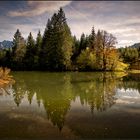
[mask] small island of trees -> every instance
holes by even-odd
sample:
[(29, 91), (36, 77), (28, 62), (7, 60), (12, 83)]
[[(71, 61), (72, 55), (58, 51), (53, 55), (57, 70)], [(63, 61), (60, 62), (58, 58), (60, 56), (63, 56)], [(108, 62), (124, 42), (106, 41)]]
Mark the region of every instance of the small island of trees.
[[(72, 36), (71, 32), (66, 20), (65, 13), (61, 7), (58, 12), (53, 14), (53, 16), (48, 20), (43, 36), (39, 31), (35, 40), (30, 32), (27, 40), (24, 39), (19, 29), (18, 28), (14, 35), (13, 42), (13, 46), (12, 48), (1, 51), (0, 58), (0, 62), (1, 66), (10, 68), (13, 70), (35, 70), (58, 71), (76, 71), (74, 70), (83, 71), (121, 71), (128, 68), (128, 65), (123, 62), (128, 62), (128, 58), (126, 56), (122, 57), (125, 51), (122, 49), (118, 50), (115, 46), (117, 42), (116, 38), (111, 34), (106, 31), (102, 30), (95, 31), (94, 26), (92, 27), (91, 34), (89, 35), (82, 34), (80, 39), (77, 39), (76, 36)], [(139, 56), (140, 54), (138, 54), (138, 58)]]

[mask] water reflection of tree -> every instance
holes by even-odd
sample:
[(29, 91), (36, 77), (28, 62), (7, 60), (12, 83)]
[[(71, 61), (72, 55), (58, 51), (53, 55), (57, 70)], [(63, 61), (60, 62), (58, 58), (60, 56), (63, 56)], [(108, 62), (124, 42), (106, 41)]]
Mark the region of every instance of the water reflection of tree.
[(122, 82), (118, 84), (118, 88), (128, 90), (126, 89), (138, 90), (139, 94), (140, 92), (140, 74), (130, 74), (124, 77), (123, 78)]
[(24, 98), (28, 99), (28, 101), (31, 105), (33, 98), (33, 96), (36, 95), (36, 100), (38, 104), (42, 103), (46, 111), (48, 119), (56, 126), (61, 130), (64, 124), (65, 118), (66, 115), (70, 108), (71, 101), (76, 99), (76, 97), (80, 97), (81, 104), (88, 104), (90, 107), (92, 114), (95, 110), (99, 111), (103, 111), (109, 108), (113, 105), (115, 100), (114, 97), (117, 82), (116, 75), (109, 73), (64, 73), (31, 73), (33, 74), (28, 73), (21, 75), (23, 74), (18, 73), (15, 77), (16, 83), (13, 88), (14, 88), (14, 92), (13, 96), (15, 103), (16, 103), (18, 107)]
[[(70, 105), (71, 101), (73, 98), (71, 86), (70, 79), (70, 75), (67, 74), (63, 76), (56, 75), (56, 77), (51, 77), (50, 75), (50, 80), (54, 82), (50, 82), (46, 84), (44, 88), (41, 88), (40, 93), (36, 95), (38, 99), (42, 100), (44, 107), (47, 113), (48, 119), (50, 119), (52, 123), (56, 126), (61, 130), (64, 124), (65, 117), (67, 113), (70, 108)], [(54, 78), (58, 78), (59, 79), (59, 83), (56, 79)]]
[(9, 84), (5, 86), (0, 88), (0, 94), (1, 96), (5, 95), (9, 95), (13, 93), (12, 84)]
[(14, 91), (13, 95), (14, 101), (15, 102), (17, 106), (19, 106), (24, 98), (28, 98), (28, 102), (31, 104), (33, 96), (34, 96), (34, 91), (28, 87), (27, 83), (26, 85), (26, 80), (25, 82), (22, 78), (22, 80), (17, 80), (17, 83), (13, 86), (14, 90)]
[[(99, 73), (101, 74), (92, 75), (94, 76), (90, 77), (89, 82), (86, 82), (82, 80), (76, 81), (75, 80), (74, 84), (73, 84), (76, 96), (79, 96), (80, 98), (81, 104), (86, 104), (90, 105), (91, 112), (93, 113), (95, 110), (102, 111), (106, 110), (106, 109), (111, 107), (115, 102), (114, 103), (115, 97), (114, 99), (115, 91), (116, 80), (111, 73)], [(87, 80), (88, 78), (87, 76), (87, 78), (85, 77)]]
[[(19, 105), (24, 98), (27, 98), (30, 104), (32, 101), (32, 99), (35, 93), (36, 93), (36, 99), (39, 106), (41, 102), (42, 103), (46, 111), (48, 119), (50, 119), (53, 124), (54, 125), (58, 127), (61, 130), (64, 124), (65, 116), (70, 108), (70, 104), (73, 99), (73, 95), (71, 89), (72, 91), (70, 80), (70, 75), (68, 74), (57, 74), (53, 73), (52, 75), (48, 74), (47, 73), (45, 78), (44, 76), (46, 75), (42, 74), (32, 75), (32, 77), (28, 76), (27, 75), (19, 78), (20, 75), (16, 77), (18, 77), (16, 84), (14, 88), (15, 91), (13, 95), (15, 103), (16, 103), (18, 107)], [(24, 80), (19, 80), (22, 79)]]

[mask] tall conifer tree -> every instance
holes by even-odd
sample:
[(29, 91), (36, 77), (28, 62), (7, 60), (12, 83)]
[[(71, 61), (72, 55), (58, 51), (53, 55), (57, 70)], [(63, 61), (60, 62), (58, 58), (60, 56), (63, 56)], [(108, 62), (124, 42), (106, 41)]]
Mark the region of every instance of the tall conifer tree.
[(47, 69), (50, 70), (64, 70), (69, 69), (71, 64), (72, 48), (72, 43), (73, 43), (71, 34), (70, 29), (67, 24), (65, 16), (65, 14), (62, 8), (61, 7), (57, 14), (55, 13), (52, 17), (50, 21), (49, 19), (44, 33), (42, 45), (42, 49), (41, 53), (44, 57), (45, 58), (44, 62)]
[(33, 38), (31, 31), (30, 33), (27, 40), (26, 49), (26, 53), (24, 59), (25, 67), (30, 70), (32, 70), (34, 67), (34, 58), (36, 50), (35, 49), (35, 42)]
[(14, 35), (13, 41), (12, 56), (12, 67), (17, 68), (15, 69), (20, 69), (22, 66), (22, 62), (26, 52), (26, 48), (25, 41), (20, 32), (18, 28), (16, 32)]

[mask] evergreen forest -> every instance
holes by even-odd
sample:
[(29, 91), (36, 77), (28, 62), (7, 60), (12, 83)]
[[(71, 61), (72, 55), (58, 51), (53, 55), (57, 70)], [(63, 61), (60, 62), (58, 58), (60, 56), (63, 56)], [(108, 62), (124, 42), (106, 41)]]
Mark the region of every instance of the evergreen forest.
[(73, 36), (67, 22), (65, 14), (61, 7), (58, 12), (53, 14), (53, 15), (47, 22), (43, 35), (39, 30), (37, 36), (34, 40), (32, 33), (30, 32), (26, 40), (18, 28), (13, 37), (13, 43), (12, 48), (0, 50), (0, 65), (3, 67), (7, 67), (13, 70), (26, 70), (57, 71), (121, 71), (127, 69), (132, 62), (139, 60), (140, 56), (140, 48), (128, 48), (130, 47), (116, 49), (117, 40), (116, 37), (106, 31), (98, 29), (96, 32), (93, 26), (89, 35), (82, 34), (79, 40), (75, 37), (77, 36)]

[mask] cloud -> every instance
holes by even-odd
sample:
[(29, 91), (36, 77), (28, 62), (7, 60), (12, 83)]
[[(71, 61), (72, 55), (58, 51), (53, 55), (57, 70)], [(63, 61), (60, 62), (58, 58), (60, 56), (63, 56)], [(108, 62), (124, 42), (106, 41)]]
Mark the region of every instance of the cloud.
[[(59, 9), (59, 7), (63, 7), (66, 14), (67, 20), (70, 27), (73, 35), (75, 35), (79, 38), (83, 32), (86, 34), (90, 34), (93, 25), (95, 27), (96, 33), (98, 29), (105, 30), (113, 34), (117, 38), (118, 42), (118, 46), (126, 46), (131, 45), (134, 43), (140, 42), (140, 13), (140, 2), (138, 1), (81, 1), (23, 1), (21, 2), (16, 2), (12, 5), (6, 2), (1, 6), (0, 4), (0, 28), (6, 31), (0, 31), (1, 34), (0, 39), (8, 39), (12, 35), (7, 32), (14, 32), (15, 28), (19, 28), (23, 29), (23, 36), (27, 36), (30, 31), (35, 35), (36, 35), (38, 29), (44, 30), (47, 20), (53, 13)], [(3, 15), (5, 17), (2, 17), (2, 13)]]
[(75, 6), (74, 4), (69, 6), (72, 10), (68, 13), (68, 17), (70, 16), (72, 19), (74, 16), (74, 21), (70, 23), (71, 28), (73, 33), (75, 34), (79, 37), (80, 36), (82, 32), (89, 34), (92, 27), (94, 25), (96, 31), (99, 29), (106, 30), (110, 33), (111, 33), (116, 37), (117, 37), (118, 42), (117, 47), (128, 45), (132, 45), (133, 43), (140, 42), (140, 37), (139, 39), (140, 33), (140, 28), (139, 26), (140, 22), (140, 18), (139, 11), (140, 13), (139, 5), (140, 7), (140, 2), (129, 2), (123, 1), (125, 2), (119, 1), (112, 2), (108, 1), (97, 1), (99, 2), (87, 1), (82, 2), (78, 1), (80, 2), (75, 2)]
[(40, 15), (46, 12), (52, 12), (54, 11), (59, 9), (57, 8), (64, 7), (72, 2), (70, 1), (28, 1), (28, 9), (26, 10), (22, 9), (22, 10), (13, 11), (9, 11), (8, 14), (9, 16), (14, 17), (30, 17)]

